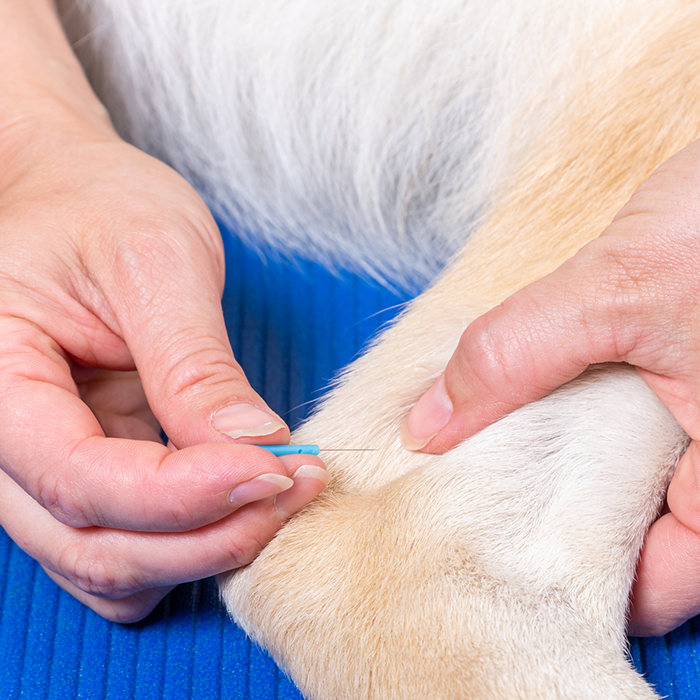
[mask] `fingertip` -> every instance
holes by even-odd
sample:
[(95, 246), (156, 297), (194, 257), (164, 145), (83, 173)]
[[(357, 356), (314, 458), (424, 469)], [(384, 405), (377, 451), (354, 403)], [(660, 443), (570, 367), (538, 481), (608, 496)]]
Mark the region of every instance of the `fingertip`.
[(419, 451), (424, 449), (431, 441), (449, 422), (453, 413), (453, 404), (447, 393), (444, 374), (442, 374), (412, 408), (401, 427), (400, 436), (403, 447), (410, 451)]
[(218, 432), (234, 439), (270, 438), (278, 433), (287, 431), (287, 425), (277, 416), (271, 412), (249, 403), (237, 403), (220, 408), (213, 416), (211, 420), (212, 427)]
[[(319, 459), (314, 460), (307, 455), (300, 455), (290, 460), (285, 457), (286, 467), (292, 469), (292, 477), (294, 484), (290, 489), (277, 496), (275, 500), (275, 516), (281, 520), (285, 520), (303, 508), (316, 498), (326, 487), (330, 482), (331, 476)], [(299, 457), (304, 457), (303, 462), (300, 463)]]
[(446, 374), (442, 374), (412, 408), (400, 429), (400, 440), (404, 448), (410, 451), (420, 451), (432, 454), (442, 454), (504, 415), (505, 411), (503, 406), (498, 407), (504, 412), (497, 412), (487, 401), (483, 401), (475, 408), (472, 396), (462, 395), (457, 402), (453, 400), (447, 386)]
[(684, 526), (695, 532), (700, 532), (700, 455), (697, 441), (693, 439), (679, 461), (668, 489), (667, 500), (669, 507), (675, 516)]
[(228, 496), (228, 502), (235, 510), (250, 503), (272, 497), (277, 495), (292, 487), (294, 483), (293, 479), (276, 473), (263, 474), (243, 483), (239, 484), (231, 490)]
[(123, 624), (131, 624), (139, 622), (146, 618), (169, 592), (174, 589), (174, 585), (161, 586), (142, 590), (120, 599), (113, 599), (92, 595), (79, 588), (62, 576), (54, 572), (46, 566), (41, 565), (43, 570), (53, 582), (98, 615), (112, 622)]
[(323, 485), (323, 487), (327, 486), (330, 481), (330, 474), (324, 469), (315, 465), (304, 464), (295, 471), (293, 475), (293, 479), (295, 483), (300, 479), (314, 479)]
[[(198, 528), (220, 519), (246, 504), (273, 497), (293, 485), (291, 474), (286, 466), (270, 453), (251, 445), (214, 442), (174, 450), (161, 444), (102, 438), (83, 441), (81, 450), (74, 452), (74, 463), (79, 473), (86, 475), (84, 482), (77, 484), (73, 481), (69, 490), (58, 491), (51, 514), (66, 513), (60, 520), (74, 527), (92, 525), (136, 531), (179, 532)], [(101, 475), (115, 470), (123, 464), (129, 465), (118, 482), (106, 480)]]
[(628, 624), (628, 634), (635, 636), (661, 636), (673, 630), (700, 612), (700, 595), (697, 588), (697, 582), (700, 578), (700, 535), (684, 525), (671, 513), (667, 513), (657, 520), (650, 529), (637, 567), (636, 578), (631, 595)]
[(309, 454), (292, 454), (278, 457), (279, 462), (281, 462), (288, 476), (293, 477), (296, 472), (303, 466), (306, 465), (318, 467), (327, 473), (325, 465), (321, 458), (317, 456)]

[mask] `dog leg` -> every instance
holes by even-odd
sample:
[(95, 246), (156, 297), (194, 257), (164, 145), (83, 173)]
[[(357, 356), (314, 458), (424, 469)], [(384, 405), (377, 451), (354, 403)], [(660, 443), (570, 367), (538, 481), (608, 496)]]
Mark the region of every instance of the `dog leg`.
[[(295, 518), (246, 570), (230, 575), (221, 592), (235, 619), (287, 669), (307, 697), (320, 700), (370, 698), (649, 698), (656, 697), (625, 660), (625, 611), (636, 558), (645, 531), (661, 503), (668, 479), (685, 442), (684, 434), (632, 369), (598, 368), (542, 401), (520, 410), (443, 456), (404, 453), (396, 439), (384, 440), (381, 451), (359, 459), (343, 455), (328, 464), (336, 478), (319, 500)], [(323, 413), (299, 432), (298, 439), (343, 440), (347, 427), (330, 430)], [(354, 438), (375, 446), (376, 434), (361, 431)]]
[(291, 521), (251, 566), (222, 580), (222, 594), (234, 618), (286, 668), (306, 695), (315, 700), (371, 698), (654, 698), (654, 693), (625, 660), (625, 613), (637, 555), (645, 532), (662, 502), (664, 489), (687, 438), (632, 368), (597, 367), (542, 401), (519, 410), (443, 456), (406, 453), (397, 436), (408, 409), (444, 365), (466, 323), (522, 285), (546, 273), (604, 228), (636, 184), (661, 162), (699, 134), (691, 108), (698, 96), (698, 18), (680, 16), (647, 46), (646, 54), (605, 90), (606, 106), (594, 87), (531, 156), (488, 223), (470, 242), (463, 257), (353, 369), (316, 417), (300, 430), (294, 440), (379, 448), (375, 453), (336, 456), (327, 463), (334, 479), (324, 495)]
[[(362, 456), (339, 455), (327, 463), (334, 480), (321, 499), (293, 519), (253, 565), (222, 582), (223, 595), (234, 617), (284, 665), (309, 698), (650, 698), (655, 696), (624, 659), (624, 613), (637, 551), (686, 438), (633, 371), (599, 369), (488, 429), (442, 457), (406, 453), (396, 437), (407, 411), (447, 361), (465, 324), (518, 288), (550, 271), (603, 229), (635, 187), (663, 160), (698, 136), (700, 25), (695, 2), (626, 2), (614, 13), (607, 2), (549, 3), (433, 3), (429, 22), (408, 3), (338, 3), (329, 17), (321, 3), (279, 3), (274, 13), (260, 3), (81, 1), (93, 23), (76, 29), (85, 53), (104, 51), (91, 71), (124, 134), (180, 168), (200, 187), (220, 213), (270, 231), (269, 240), (299, 252), (312, 241), (321, 259), (353, 258), (357, 266), (375, 275), (432, 274), (435, 250), (451, 249), (483, 214), (482, 204), (496, 201), (487, 224), (475, 235), (462, 258), (365, 357), (296, 440), (379, 448)], [(452, 62), (466, 46), (474, 55)], [(217, 35), (216, 52), (202, 50)]]

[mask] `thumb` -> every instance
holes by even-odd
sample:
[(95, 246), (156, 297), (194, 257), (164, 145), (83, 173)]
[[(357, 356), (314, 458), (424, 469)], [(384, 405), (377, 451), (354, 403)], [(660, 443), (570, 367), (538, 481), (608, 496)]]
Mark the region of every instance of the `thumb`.
[(444, 372), (411, 410), (402, 428), (402, 441), (406, 449), (442, 453), (522, 405), (541, 398), (582, 372), (592, 363), (619, 360), (621, 351), (628, 347), (627, 340), (621, 340), (615, 320), (620, 315), (612, 312), (604, 296), (590, 293), (588, 285), (576, 283), (587, 276), (580, 263), (572, 260), (548, 276), (524, 288), (470, 324), (464, 332)]
[[(120, 245), (115, 265), (114, 298), (120, 300), (115, 312), (121, 331), (137, 367), (151, 408), (174, 446), (179, 448), (200, 443), (234, 439), (243, 442), (287, 442), (290, 436), (287, 426), (252, 389), (231, 350), (220, 301), (224, 277), (222, 243), (214, 220), (198, 221), (200, 233), (157, 235), (152, 232), (132, 238), (129, 245)], [(134, 289), (134, 295), (124, 291)]]
[(629, 615), (629, 633), (636, 636), (661, 636), (700, 612), (700, 592), (698, 586), (700, 575), (700, 455), (697, 442), (692, 442), (680, 461), (669, 487), (667, 501), (669, 512), (664, 513), (651, 527), (647, 536), (638, 566)]

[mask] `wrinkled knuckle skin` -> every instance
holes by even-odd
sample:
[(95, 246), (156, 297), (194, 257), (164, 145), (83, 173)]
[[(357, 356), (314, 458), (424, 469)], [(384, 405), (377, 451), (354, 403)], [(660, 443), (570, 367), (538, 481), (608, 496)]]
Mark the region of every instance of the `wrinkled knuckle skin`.
[(649, 257), (643, 245), (630, 243), (624, 239), (604, 238), (595, 242), (595, 246), (591, 245), (587, 270), (589, 279), (595, 283), (582, 286), (582, 292), (588, 292), (587, 303), (591, 305), (598, 304), (615, 310), (632, 308), (644, 302), (650, 283), (653, 287), (655, 277), (663, 272)]
[(37, 500), (56, 520), (65, 525), (76, 528), (84, 528), (99, 524), (96, 514), (88, 509), (76, 499), (76, 489), (61, 478), (51, 474), (43, 473), (37, 481)]
[(167, 391), (167, 400), (184, 399), (190, 394), (195, 393), (203, 386), (212, 384), (218, 377), (222, 368), (228, 370), (229, 368), (217, 358), (202, 357), (201, 352), (193, 351), (182, 354), (179, 360), (169, 370), (164, 380), (164, 386)]
[(499, 381), (507, 372), (507, 366), (504, 353), (504, 340), (494, 328), (494, 321), (507, 313), (501, 304), (488, 314), (479, 318), (472, 323), (468, 332), (463, 335), (459, 344), (459, 350), (457, 354), (459, 374), (463, 376), (467, 376), (467, 369), (471, 369), (471, 374), (480, 377), (482, 382), (488, 386)]
[(84, 592), (97, 597), (110, 598), (122, 598), (132, 593), (140, 587), (124, 573), (123, 568), (109, 556), (102, 552), (96, 552), (89, 548), (77, 543), (66, 548), (59, 559), (59, 573)]
[(184, 496), (180, 499), (166, 512), (164, 521), (160, 524), (160, 528), (167, 531), (182, 532), (207, 522), (204, 519), (200, 524), (196, 511), (192, 509), (191, 505)]
[(249, 564), (256, 559), (262, 550), (266, 543), (259, 540), (256, 536), (252, 535), (244, 534), (239, 531), (233, 533), (228, 542), (226, 547), (226, 551), (231, 568), (238, 568)]

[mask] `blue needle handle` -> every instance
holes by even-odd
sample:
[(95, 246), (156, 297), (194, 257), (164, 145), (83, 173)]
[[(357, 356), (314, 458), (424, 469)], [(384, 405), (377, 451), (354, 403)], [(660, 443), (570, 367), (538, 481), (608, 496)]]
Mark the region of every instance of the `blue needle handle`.
[(303, 454), (318, 455), (320, 450), (319, 445), (298, 445), (285, 444), (281, 445), (257, 445), (257, 446), (270, 452), (274, 455), (279, 456), (295, 454)]

